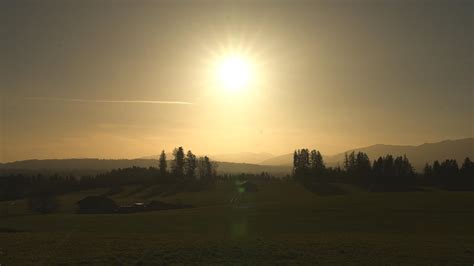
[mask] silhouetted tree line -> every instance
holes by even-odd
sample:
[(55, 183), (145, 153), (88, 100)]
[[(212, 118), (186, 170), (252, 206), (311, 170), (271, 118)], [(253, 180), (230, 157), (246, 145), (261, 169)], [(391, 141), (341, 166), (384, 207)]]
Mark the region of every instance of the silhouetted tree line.
[(465, 158), (465, 159), (460, 169), (456, 160), (446, 160), (443, 162), (434, 161), (432, 165), (427, 163), (424, 168), (423, 178), (426, 184), (435, 186), (441, 188), (451, 190), (474, 190), (474, 163), (469, 158)]
[[(113, 170), (93, 176), (84, 176), (79, 178), (72, 176), (62, 176), (55, 174), (49, 176), (40, 174), (34, 175), (12, 174), (6, 174), (0, 177), (0, 200), (11, 200), (29, 197), (36, 200), (34, 202), (41, 202), (43, 198), (52, 195), (62, 194), (81, 190), (99, 188), (114, 188), (119, 191), (121, 186), (134, 185), (178, 184), (181, 189), (188, 189), (190, 186), (194, 190), (203, 188), (213, 183), (217, 175), (217, 165), (206, 156), (202, 157), (197, 157), (189, 150), (185, 157), (183, 148), (179, 147), (174, 150), (173, 155), (174, 157), (171, 162), (171, 170), (169, 171), (167, 165), (166, 154), (162, 151), (159, 162), (158, 168), (152, 167), (147, 168), (133, 167)], [(32, 202), (31, 206), (36, 205)]]
[(264, 171), (259, 174), (250, 173), (230, 174), (224, 174), (218, 177), (218, 180), (225, 181), (256, 181), (254, 182), (261, 181), (280, 181), (284, 179), (277, 177), (276, 177), (267, 172)]
[(412, 166), (406, 156), (399, 156), (394, 158), (391, 154), (384, 157), (379, 157), (373, 164), (372, 169), (370, 169), (370, 163), (368, 170), (372, 172), (371, 176), (372, 178), (368, 185), (374, 190), (390, 191), (409, 190), (416, 188), (416, 175)]
[(293, 160), (293, 172), (295, 179), (302, 183), (303, 185), (307, 186), (311, 186), (315, 182), (327, 182), (327, 177), (326, 175), (327, 171), (321, 154), (319, 151), (313, 150), (311, 152), (307, 149), (303, 149), (294, 151)]
[(169, 172), (167, 164), (166, 155), (164, 151), (162, 151), (159, 161), (159, 167), (160, 177), (172, 176), (173, 180), (184, 181), (194, 181), (198, 180), (201, 182), (209, 182), (214, 179), (217, 175), (217, 164), (209, 159), (209, 157), (205, 156), (198, 157), (189, 150), (185, 155), (183, 147), (178, 147), (173, 150), (173, 159), (171, 162), (171, 169)]
[(419, 182), (413, 167), (406, 156), (401, 156), (395, 157), (391, 155), (380, 157), (371, 163), (367, 154), (361, 152), (345, 154), (343, 168), (339, 167), (326, 167), (320, 152), (316, 150), (303, 149), (299, 149), (294, 151), (293, 160), (293, 178), (308, 188), (312, 190), (319, 186), (327, 186), (327, 184), (336, 182), (357, 185), (373, 191), (402, 191), (415, 189), (416, 186), (421, 184), (428, 185), (433, 185), (443, 189), (462, 190), (470, 190), (474, 188), (474, 183), (473, 163), (467, 157), (460, 169), (455, 160), (447, 160), (441, 163), (436, 161), (431, 165), (427, 164), (424, 173), (423, 182)]
[(40, 197), (47, 194), (54, 194), (65, 193), (77, 190), (83, 183), (74, 177), (70, 176), (62, 176), (55, 174), (48, 176), (40, 174), (36, 175), (10, 174), (0, 177), (0, 200), (10, 200), (22, 198), (29, 196), (36, 197)]

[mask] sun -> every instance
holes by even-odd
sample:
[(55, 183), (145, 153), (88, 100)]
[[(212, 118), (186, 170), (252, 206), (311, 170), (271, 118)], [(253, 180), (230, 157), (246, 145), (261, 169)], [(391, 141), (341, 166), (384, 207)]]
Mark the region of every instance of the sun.
[(216, 69), (216, 76), (219, 84), (224, 88), (233, 91), (240, 90), (248, 86), (252, 78), (252, 65), (250, 61), (244, 57), (240, 55), (230, 55), (228, 56), (224, 56), (218, 63)]

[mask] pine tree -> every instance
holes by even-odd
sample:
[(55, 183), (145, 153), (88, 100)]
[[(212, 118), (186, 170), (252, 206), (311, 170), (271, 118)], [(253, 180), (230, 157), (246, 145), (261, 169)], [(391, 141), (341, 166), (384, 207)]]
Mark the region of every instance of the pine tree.
[(325, 170), (325, 165), (322, 156), (320, 152), (316, 150), (312, 150), (310, 153), (310, 166), (311, 172), (317, 179), (321, 179), (322, 175), (323, 175)]
[(431, 165), (427, 163), (426, 163), (423, 170), (423, 174), (425, 179), (428, 183), (430, 183), (432, 182), (431, 178), (432, 180), (433, 174), (433, 169)]
[(159, 162), (159, 171), (161, 176), (163, 177), (167, 175), (167, 164), (165, 151), (163, 150), (160, 155)]
[(180, 147), (174, 149), (173, 154), (174, 157), (172, 167), (172, 172), (175, 177), (182, 178), (184, 175), (184, 162), (185, 164), (184, 157), (184, 152), (182, 147)]
[(195, 178), (195, 170), (197, 166), (197, 163), (196, 156), (189, 150), (186, 155), (185, 162), (185, 174), (187, 179), (191, 180)]
[(197, 170), (199, 178), (202, 182), (207, 183), (211, 181), (212, 179), (216, 177), (217, 173), (216, 168), (217, 170), (217, 164), (209, 159), (209, 157), (205, 156), (203, 157), (199, 157), (197, 161)]
[(213, 175), (212, 164), (209, 158), (210, 157), (205, 156), (204, 159), (205, 173), (207, 177), (208, 179), (209, 177), (209, 179), (213, 177)]
[(298, 150), (295, 150), (293, 156), (293, 174), (296, 178), (296, 176), (299, 171), (299, 155), (297, 151)]

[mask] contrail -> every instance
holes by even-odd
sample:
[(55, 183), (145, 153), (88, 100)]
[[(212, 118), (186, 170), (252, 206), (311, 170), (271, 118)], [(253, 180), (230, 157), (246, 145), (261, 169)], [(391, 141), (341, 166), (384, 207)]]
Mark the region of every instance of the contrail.
[(165, 101), (143, 100), (105, 100), (97, 99), (99, 100), (89, 99), (65, 98), (43, 97), (42, 97), (28, 97), (25, 99), (38, 100), (54, 101), (73, 102), (94, 103), (131, 103), (152, 104), (169, 104), (188, 105), (192, 105), (195, 103), (180, 101)]

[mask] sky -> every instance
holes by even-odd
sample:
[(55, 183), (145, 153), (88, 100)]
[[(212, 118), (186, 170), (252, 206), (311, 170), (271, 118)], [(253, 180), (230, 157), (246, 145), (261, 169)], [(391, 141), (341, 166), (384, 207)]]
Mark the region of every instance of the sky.
[[(180, 145), (198, 154), (245, 152), (267, 152), (278, 155), (303, 147), (315, 148), (328, 155), (371, 144), (419, 144), (473, 136), (473, 1), (347, 1), (107, 1), (18, 1), (0, 2), (0, 76), (1, 104), (0, 125), (1, 133), (0, 162), (30, 159), (61, 158), (134, 158), (156, 154)], [(216, 70), (230, 54), (247, 62), (250, 77), (244, 87), (234, 90), (226, 89), (216, 76)]]

